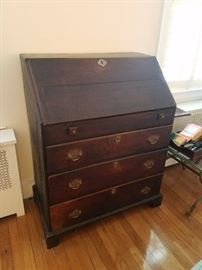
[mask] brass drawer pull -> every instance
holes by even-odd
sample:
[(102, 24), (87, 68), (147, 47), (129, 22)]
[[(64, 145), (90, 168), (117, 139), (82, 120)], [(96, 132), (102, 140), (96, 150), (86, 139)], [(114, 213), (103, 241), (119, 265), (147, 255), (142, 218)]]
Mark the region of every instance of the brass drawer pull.
[(146, 169), (150, 169), (153, 168), (153, 167), (155, 163), (155, 161), (153, 160), (146, 160), (144, 163), (144, 165)]
[(152, 145), (156, 144), (159, 140), (160, 136), (158, 135), (152, 135), (148, 137), (148, 142)]
[(79, 189), (82, 183), (82, 179), (78, 178), (76, 178), (72, 180), (68, 183), (68, 187), (73, 190), (75, 190)]
[(142, 188), (140, 192), (145, 195), (146, 195), (151, 191), (151, 187), (147, 186), (143, 187), (145, 188)]
[(74, 136), (72, 135), (77, 135), (78, 131), (78, 127), (69, 127), (68, 130), (68, 134)]
[(112, 188), (111, 191), (112, 196), (113, 195), (116, 194), (117, 190), (116, 188)]
[(101, 66), (101, 67), (105, 67), (107, 64), (107, 60), (103, 59), (99, 59), (98, 61), (97, 59), (97, 64)]
[(79, 209), (74, 209), (73, 211), (69, 213), (69, 219), (76, 219), (81, 215), (82, 211)]
[(115, 142), (118, 143), (121, 141), (121, 136), (116, 136), (115, 138)]
[(82, 154), (82, 150), (78, 149), (73, 149), (75, 150), (70, 150), (67, 155), (69, 157), (67, 158), (74, 162), (78, 161), (81, 157), (83, 153)]

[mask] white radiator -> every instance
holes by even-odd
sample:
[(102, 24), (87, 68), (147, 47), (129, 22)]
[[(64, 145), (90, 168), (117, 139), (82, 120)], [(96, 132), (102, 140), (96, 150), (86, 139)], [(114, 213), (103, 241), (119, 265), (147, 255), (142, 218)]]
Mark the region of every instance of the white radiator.
[(20, 180), (17, 161), (16, 150), (15, 148), (16, 140), (14, 132), (12, 129), (4, 129), (0, 131), (0, 218), (13, 214), (17, 214), (17, 216), (24, 215), (24, 208), (21, 189)]

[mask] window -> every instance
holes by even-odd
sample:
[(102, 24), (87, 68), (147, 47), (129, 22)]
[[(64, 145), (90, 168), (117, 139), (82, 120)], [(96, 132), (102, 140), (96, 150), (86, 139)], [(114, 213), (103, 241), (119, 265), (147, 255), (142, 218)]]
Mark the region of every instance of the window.
[(160, 39), (158, 53), (158, 59), (164, 74), (165, 78), (169, 85), (177, 102), (183, 99), (187, 100), (194, 99), (201, 99), (201, 105), (202, 103), (202, 0), (167, 0), (165, 2), (163, 18)]

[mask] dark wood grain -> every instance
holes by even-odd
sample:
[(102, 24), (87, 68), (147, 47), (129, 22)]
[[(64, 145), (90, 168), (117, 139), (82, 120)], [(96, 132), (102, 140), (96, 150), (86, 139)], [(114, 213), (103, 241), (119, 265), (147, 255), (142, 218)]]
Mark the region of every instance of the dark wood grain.
[(47, 85), (67, 85), (93, 83), (105, 83), (115, 81), (142, 80), (141, 79), (147, 80), (156, 79), (160, 78), (159, 72), (156, 66), (156, 61), (155, 57), (143, 56), (145, 57), (131, 58), (126, 57), (120, 58), (104, 58), (107, 62), (106, 66), (102, 67), (96, 62), (103, 57), (90, 59), (88, 58), (68, 58), (58, 59), (60, 58), (52, 59), (32, 59), (28, 60), (37, 83), (44, 86)]
[[(47, 146), (57, 144), (95, 137), (104, 135), (108, 135), (121, 132), (125, 132), (129, 131), (136, 130), (143, 128), (148, 128), (157, 126), (170, 125), (172, 124), (175, 112), (175, 108), (171, 108), (167, 109), (163, 109), (132, 114), (122, 115), (107, 118), (103, 118), (95, 119), (83, 121), (79, 121), (71, 122), (49, 125), (44, 126), (44, 131), (45, 142)], [(70, 132), (73, 128), (77, 131), (74, 133)]]
[[(67, 202), (51, 206), (50, 210), (52, 229), (56, 230), (75, 224), (77, 224), (85, 220), (102, 215), (106, 213), (123, 207), (127, 205), (133, 204), (137, 202), (143, 201), (148, 198), (159, 195), (161, 181), (162, 175), (156, 176), (146, 180), (133, 183), (117, 187), (98, 193), (92, 195), (87, 197), (78, 199), (71, 202)], [(74, 216), (74, 211), (78, 211), (78, 217)], [(144, 192), (144, 188), (148, 188), (148, 193)]]
[[(99, 162), (125, 156), (137, 154), (142, 152), (146, 152), (163, 148), (167, 147), (169, 140), (169, 135), (171, 130), (171, 126), (167, 126), (165, 127), (161, 127), (125, 133), (116, 134), (108, 136), (100, 137), (93, 139), (85, 140), (67, 144), (61, 145), (51, 146), (46, 148), (47, 158), (47, 169), (48, 173), (55, 173), (66, 170), (71, 170), (79, 168)], [(72, 161), (68, 154), (74, 151), (82, 153), (77, 161)], [(151, 137), (156, 136), (159, 138), (157, 142), (153, 144), (149, 143), (149, 138), (153, 138)]]
[(112, 82), (105, 84), (91, 84), (68, 86), (52, 86), (42, 87), (40, 92), (41, 94), (40, 100), (43, 112), (44, 122), (48, 124), (69, 121), (74, 121), (92, 119), (113, 116), (133, 113), (135, 107), (135, 112), (140, 112), (156, 110), (163, 108), (168, 107), (172, 98), (170, 92), (166, 91), (162, 97), (162, 89), (165, 87), (161, 80), (155, 80), (141, 81), (137, 81), (121, 82)]
[[(166, 150), (162, 150), (156, 151), (150, 153), (142, 154), (118, 160), (115, 160), (108, 162), (73, 171), (55, 175), (51, 175), (49, 178), (49, 199), (51, 204), (53, 204), (66, 201), (86, 195), (90, 193), (94, 193), (103, 189), (104, 189), (125, 183), (134, 181), (136, 179), (147, 177), (151, 176), (155, 174), (159, 174), (163, 172), (166, 156)], [(77, 185), (73, 185), (76, 181)]]
[(34, 172), (34, 177), (38, 192), (40, 197), (41, 203), (41, 207), (44, 216), (46, 220), (47, 225), (50, 230), (50, 225), (47, 195), (46, 180), (46, 175), (44, 158), (44, 145), (43, 141), (44, 141), (42, 124), (42, 120), (40, 110), (38, 110), (37, 99), (32, 79), (29, 74), (28, 69), (25, 62), (23, 58), (21, 58), (21, 62), (23, 79), (25, 96), (27, 113), (29, 122), (29, 126), (32, 152)]

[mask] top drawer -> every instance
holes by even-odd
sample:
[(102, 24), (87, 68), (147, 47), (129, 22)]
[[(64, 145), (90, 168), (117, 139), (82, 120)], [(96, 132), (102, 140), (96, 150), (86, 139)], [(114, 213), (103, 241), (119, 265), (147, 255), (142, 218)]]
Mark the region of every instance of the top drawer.
[(155, 150), (167, 147), (169, 142), (170, 136), (171, 126), (164, 126), (162, 127), (154, 128), (143, 130), (124, 133), (120, 133), (86, 140), (83, 140), (71, 143), (57, 145), (55, 146), (48, 146), (46, 149), (46, 166), (48, 174), (60, 172), (65, 171), (70, 171), (75, 169), (84, 167), (90, 165), (109, 160), (122, 157)]
[(172, 124), (174, 116), (175, 111), (174, 107), (169, 109), (165, 109), (140, 113), (117, 116), (106, 118), (95, 119), (84, 121), (79, 121), (49, 125), (43, 127), (44, 137), (45, 141), (45, 145), (51, 145), (79, 140), (89, 138), (111, 134), (125, 132), (144, 128), (148, 128), (158, 126), (168, 125)]

